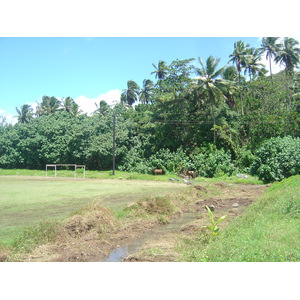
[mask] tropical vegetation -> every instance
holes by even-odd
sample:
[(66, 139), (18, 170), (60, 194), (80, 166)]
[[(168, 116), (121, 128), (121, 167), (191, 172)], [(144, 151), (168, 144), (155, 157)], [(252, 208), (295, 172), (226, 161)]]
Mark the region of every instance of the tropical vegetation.
[[(276, 37), (262, 38), (261, 47), (254, 48), (240, 40), (234, 43), (232, 52), (226, 65), (220, 66), (220, 57), (177, 59), (169, 64), (162, 60), (149, 68), (149, 75), (154, 75), (156, 82), (148, 78), (139, 84), (131, 79), (126, 82), (119, 103), (112, 107), (103, 100), (96, 104), (94, 113), (89, 116), (83, 113), (71, 96), (60, 98), (44, 95), (35, 112), (27, 103), (16, 109), (18, 122), (14, 125), (8, 124), (4, 115), (0, 117), (0, 168), (11, 168), (44, 169), (47, 163), (70, 163), (85, 164), (89, 170), (108, 170), (112, 168), (112, 147), (113, 129), (115, 129), (116, 161), (116, 169), (146, 173), (152, 168), (160, 168), (166, 172), (183, 172), (189, 169), (195, 171), (197, 176), (213, 177), (238, 172), (248, 172), (259, 177), (266, 182), (282, 179), (290, 175), (299, 174), (300, 164), (295, 148), (299, 138), (300, 86), (300, 74), (298, 70), (300, 59), (300, 47), (295, 39), (287, 37), (281, 40)], [(262, 156), (267, 157), (263, 149), (269, 149), (275, 142), (287, 146), (285, 159), (293, 161), (287, 169), (282, 170), (283, 154), (280, 154), (279, 163), (268, 160), (262, 161)], [(271, 61), (284, 67), (283, 71), (273, 75)], [(261, 63), (262, 57), (266, 57), (269, 63), (266, 67)]]

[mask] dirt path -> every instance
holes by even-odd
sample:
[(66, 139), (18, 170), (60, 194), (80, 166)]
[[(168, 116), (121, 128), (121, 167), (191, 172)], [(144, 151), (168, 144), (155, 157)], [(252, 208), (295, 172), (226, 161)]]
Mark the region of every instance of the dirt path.
[[(216, 218), (226, 214), (227, 218), (220, 227), (224, 226), (235, 217), (243, 212), (247, 206), (253, 202), (265, 189), (266, 185), (243, 185), (219, 183), (199, 185), (196, 184), (189, 187), (190, 194), (189, 201), (177, 200), (180, 209), (172, 216), (168, 225), (160, 225), (156, 218), (144, 218), (117, 222), (107, 219), (109, 224), (107, 228), (97, 228), (92, 226), (92, 221), (79, 216), (75, 217), (69, 221), (65, 229), (64, 233), (56, 243), (41, 246), (34, 250), (30, 255), (19, 259), (23, 261), (46, 261), (50, 262), (65, 261), (103, 261), (114, 250), (119, 247), (123, 248), (137, 241), (142, 241), (138, 251), (134, 253), (129, 253), (124, 261), (180, 261), (180, 257), (176, 250), (176, 243), (179, 237), (189, 236), (199, 230), (201, 230), (201, 226), (209, 223), (205, 206), (206, 205), (210, 206)], [(93, 217), (99, 220), (104, 216), (95, 212)]]

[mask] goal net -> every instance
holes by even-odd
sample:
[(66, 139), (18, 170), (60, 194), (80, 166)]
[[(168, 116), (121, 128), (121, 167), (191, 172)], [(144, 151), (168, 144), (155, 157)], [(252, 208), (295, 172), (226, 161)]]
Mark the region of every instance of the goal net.
[(69, 164), (47, 164), (46, 167), (46, 177), (68, 177), (81, 178), (85, 178), (85, 165)]

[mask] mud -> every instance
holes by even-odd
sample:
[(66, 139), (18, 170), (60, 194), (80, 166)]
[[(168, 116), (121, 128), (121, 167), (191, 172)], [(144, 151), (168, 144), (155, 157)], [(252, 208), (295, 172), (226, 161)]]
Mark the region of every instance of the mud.
[[(59, 239), (54, 243), (41, 246), (37, 248), (30, 254), (19, 258), (20, 261), (59, 262), (73, 262), (134, 261), (171, 261), (180, 261), (180, 257), (176, 250), (176, 243), (179, 237), (188, 236), (198, 231), (203, 230), (202, 225), (207, 224), (208, 220), (205, 205), (213, 207), (216, 219), (225, 213), (228, 217), (222, 226), (229, 222), (235, 217), (239, 215), (265, 190), (266, 186), (262, 185), (240, 185), (217, 183), (204, 186), (188, 186), (191, 195), (188, 201), (176, 199), (180, 211), (180, 215), (178, 211), (169, 217), (170, 224), (161, 225), (157, 218), (126, 219), (120, 222), (113, 221), (108, 211), (98, 211), (89, 216), (76, 215), (68, 220)], [(109, 225), (99, 227), (97, 220)]]

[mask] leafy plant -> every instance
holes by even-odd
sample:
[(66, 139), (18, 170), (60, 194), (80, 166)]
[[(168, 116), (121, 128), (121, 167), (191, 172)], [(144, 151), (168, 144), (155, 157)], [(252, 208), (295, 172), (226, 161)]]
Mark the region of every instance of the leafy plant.
[(295, 175), (299, 174), (300, 170), (300, 139), (288, 136), (281, 138), (282, 137), (272, 138), (268, 140), (258, 149), (256, 153), (256, 157), (252, 165), (250, 170), (252, 175), (258, 175), (259, 179), (263, 180), (266, 183), (276, 181), (280, 181), (285, 178)]
[(220, 228), (217, 225), (228, 216), (225, 215), (221, 217), (216, 221), (215, 222), (213, 214), (212, 212), (208, 206), (206, 206), (206, 208), (208, 212), (211, 223), (211, 226), (207, 225), (203, 226), (205, 228), (209, 229), (211, 231), (212, 235), (213, 236), (217, 235), (219, 231)]

